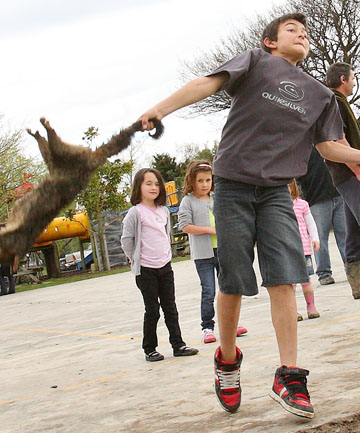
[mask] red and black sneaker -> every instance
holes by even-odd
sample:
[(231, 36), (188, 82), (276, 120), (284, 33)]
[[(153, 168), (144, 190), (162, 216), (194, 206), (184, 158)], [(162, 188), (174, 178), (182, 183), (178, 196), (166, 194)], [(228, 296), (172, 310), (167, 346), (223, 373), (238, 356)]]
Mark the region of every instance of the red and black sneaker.
[(236, 362), (226, 362), (221, 359), (221, 351), (219, 346), (215, 353), (214, 359), (215, 373), (215, 389), (217, 397), (222, 407), (229, 412), (236, 412), (240, 405), (241, 399), (240, 372), (240, 367), (242, 362), (243, 356), (238, 347), (236, 347)]
[(308, 370), (292, 367), (282, 366), (276, 370), (274, 382), (270, 395), (271, 398), (280, 403), (283, 408), (295, 415), (307, 418), (313, 418), (314, 414), (313, 406), (311, 405), (310, 398), (307, 388), (307, 381), (306, 376), (308, 376), (309, 372)]

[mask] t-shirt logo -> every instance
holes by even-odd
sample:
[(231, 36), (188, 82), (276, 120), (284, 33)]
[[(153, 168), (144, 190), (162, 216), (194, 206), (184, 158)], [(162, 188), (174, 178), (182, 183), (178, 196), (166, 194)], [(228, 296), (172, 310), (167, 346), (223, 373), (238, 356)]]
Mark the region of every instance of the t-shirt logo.
[(262, 92), (262, 97), (268, 100), (272, 103), (282, 108), (294, 111), (306, 116), (306, 109), (301, 106), (296, 104), (295, 102), (300, 101), (304, 99), (304, 91), (292, 82), (288, 81), (281, 81), (278, 90), (281, 96), (275, 95), (271, 93), (266, 91)]
[(297, 101), (301, 101), (304, 97), (304, 92), (303, 90), (298, 88), (295, 84), (289, 81), (281, 81), (280, 84), (279, 91), (282, 96), (289, 100), (299, 102)]

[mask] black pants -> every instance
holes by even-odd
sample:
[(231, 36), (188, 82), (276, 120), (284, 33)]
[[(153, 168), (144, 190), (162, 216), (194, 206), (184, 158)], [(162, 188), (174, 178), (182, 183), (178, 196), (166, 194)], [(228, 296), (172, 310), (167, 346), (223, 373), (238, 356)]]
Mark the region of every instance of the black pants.
[(142, 347), (145, 353), (149, 353), (155, 350), (158, 344), (157, 333), (156, 334), (157, 325), (160, 315), (159, 311), (161, 305), (164, 315), (165, 323), (169, 332), (169, 341), (174, 350), (185, 345), (185, 343), (182, 339), (178, 318), (178, 313), (175, 301), (175, 289), (173, 272), (171, 266), (171, 261), (163, 267), (158, 269), (141, 267), (141, 274), (136, 277), (136, 283), (142, 294), (144, 301), (145, 309), (143, 327), (143, 340)]

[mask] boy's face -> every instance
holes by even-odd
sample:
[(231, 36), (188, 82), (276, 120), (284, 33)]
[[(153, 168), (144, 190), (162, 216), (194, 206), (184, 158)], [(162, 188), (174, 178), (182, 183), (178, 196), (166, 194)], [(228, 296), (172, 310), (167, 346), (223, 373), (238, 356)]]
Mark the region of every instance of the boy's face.
[(264, 41), (265, 45), (271, 49), (271, 54), (285, 58), (286, 60), (295, 65), (306, 57), (309, 51), (309, 42), (305, 26), (299, 22), (293, 19), (289, 19), (280, 24), (278, 30), (277, 41), (272, 41), (267, 37)]

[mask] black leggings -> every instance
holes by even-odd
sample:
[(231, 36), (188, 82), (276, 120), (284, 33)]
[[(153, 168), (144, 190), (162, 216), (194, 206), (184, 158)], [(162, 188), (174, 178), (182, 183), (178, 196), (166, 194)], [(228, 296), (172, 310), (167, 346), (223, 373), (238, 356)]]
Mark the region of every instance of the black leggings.
[(145, 353), (149, 353), (155, 350), (158, 344), (157, 333), (156, 335), (157, 324), (160, 317), (160, 305), (163, 311), (165, 322), (169, 332), (169, 341), (174, 350), (185, 345), (185, 342), (182, 340), (178, 317), (178, 313), (175, 301), (175, 294), (174, 277), (170, 262), (163, 267), (158, 269), (153, 268), (141, 267), (141, 274), (136, 277), (136, 283), (142, 294), (144, 301), (145, 309), (143, 327), (143, 340), (142, 347)]

